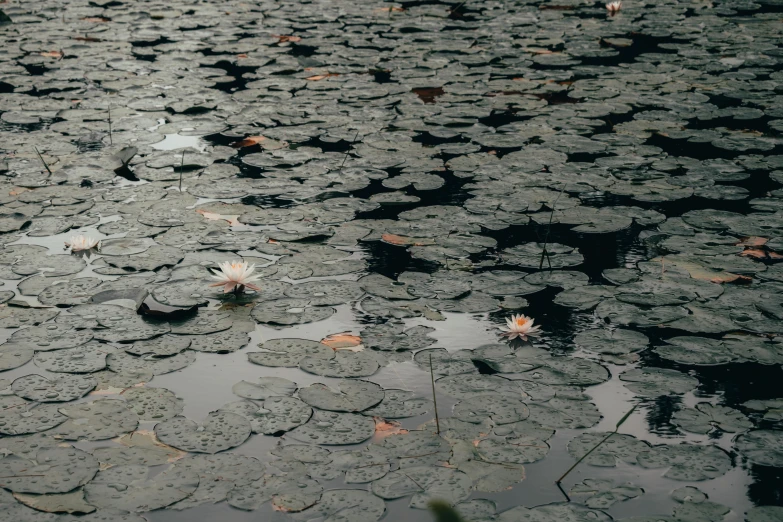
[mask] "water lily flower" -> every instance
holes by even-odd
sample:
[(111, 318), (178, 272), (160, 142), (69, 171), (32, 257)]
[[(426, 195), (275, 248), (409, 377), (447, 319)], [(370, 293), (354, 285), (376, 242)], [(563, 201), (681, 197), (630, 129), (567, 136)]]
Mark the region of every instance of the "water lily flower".
[(64, 242), (66, 246), (71, 248), (73, 252), (81, 251), (90, 250), (98, 245), (100, 241), (88, 236), (81, 235), (77, 236), (71, 236), (68, 241)]
[(527, 342), (527, 336), (534, 336), (538, 335), (541, 326), (533, 326), (534, 321), (535, 320), (522, 314), (519, 315), (513, 315), (509, 318), (506, 319), (507, 327), (500, 327), (504, 331), (503, 335), (510, 339), (514, 339), (518, 337)]
[(224, 293), (234, 292), (237, 293), (242, 293), (246, 287), (259, 292), (260, 288), (253, 284), (261, 277), (257, 275), (252, 275), (255, 267), (255, 264), (248, 266), (246, 261), (232, 261), (219, 264), (220, 272), (214, 271), (211, 277), (218, 282), (209, 286), (216, 287), (222, 286)]
[(609, 12), (611, 14), (615, 14), (620, 11), (620, 10), (622, 6), (622, 2), (618, 0), (619, 1), (613, 1), (606, 4), (606, 8)]

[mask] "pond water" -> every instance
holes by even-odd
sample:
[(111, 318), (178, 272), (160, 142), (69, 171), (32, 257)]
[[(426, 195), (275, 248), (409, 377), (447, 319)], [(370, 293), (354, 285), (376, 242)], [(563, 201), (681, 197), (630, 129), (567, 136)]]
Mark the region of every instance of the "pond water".
[(625, 0), (615, 12), (592, 0), (349, 2), (134, 1), (10, 2), (0, 5), (0, 277), (0, 520), (24, 522), (324, 521), (433, 520), (428, 501), (446, 500), (469, 522), (739, 522), (783, 522), (783, 141), (780, 0)]

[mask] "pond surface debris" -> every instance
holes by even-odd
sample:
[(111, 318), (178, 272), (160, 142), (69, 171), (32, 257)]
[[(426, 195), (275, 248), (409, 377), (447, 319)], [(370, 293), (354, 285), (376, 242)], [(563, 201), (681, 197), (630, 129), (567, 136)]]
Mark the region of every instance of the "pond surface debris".
[(428, 504), (469, 522), (783, 522), (783, 123), (782, 0), (567, 0), (259, 1), (5, 0), (0, 17), (0, 521), (39, 522), (307, 521), (358, 522), (431, 520)]

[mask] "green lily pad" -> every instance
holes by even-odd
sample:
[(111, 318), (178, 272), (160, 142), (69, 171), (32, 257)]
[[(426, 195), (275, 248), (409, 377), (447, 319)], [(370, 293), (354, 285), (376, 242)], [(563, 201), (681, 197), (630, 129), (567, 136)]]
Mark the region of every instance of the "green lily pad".
[(644, 493), (643, 489), (638, 487), (631, 483), (619, 484), (610, 479), (594, 479), (588, 478), (573, 486), (569, 491), (569, 495), (573, 500), (584, 504), (588, 507), (594, 509), (607, 509), (616, 503), (639, 497)]
[(278, 435), (300, 426), (309, 420), (312, 414), (312, 409), (299, 399), (291, 397), (276, 397), (268, 397), (260, 406), (253, 402), (245, 400), (232, 402), (223, 406), (221, 410), (242, 415), (250, 422), (253, 433), (261, 433), (267, 435)]
[(50, 430), (66, 421), (67, 417), (58, 411), (58, 406), (51, 404), (39, 404), (35, 402), (30, 402), (16, 396), (0, 396), (0, 432), (4, 435), (20, 435)]
[(152, 339), (136, 341), (132, 345), (122, 347), (125, 351), (131, 354), (139, 356), (151, 355), (159, 357), (165, 357), (177, 354), (187, 349), (191, 345), (191, 341), (190, 337), (166, 334)]
[(384, 397), (381, 403), (369, 409), (363, 411), (364, 415), (389, 419), (408, 418), (423, 415), (433, 409), (433, 403), (429, 398), (418, 397), (416, 393), (410, 391), (397, 389), (386, 389), (384, 392)]
[(236, 487), (227, 494), (228, 504), (239, 509), (254, 510), (271, 501), (273, 506), (280, 511), (295, 512), (301, 511), (317, 503), (321, 496), (323, 488), (319, 483), (306, 477), (293, 475), (295, 476), (269, 476), (242, 486)]
[(655, 397), (659, 396), (686, 393), (696, 388), (700, 382), (697, 379), (675, 370), (656, 368), (638, 368), (629, 370), (621, 374), (620, 378), (631, 391), (643, 396)]
[(177, 462), (177, 468), (198, 473), (199, 477), (199, 486), (191, 495), (168, 508), (178, 510), (187, 509), (206, 504), (214, 504), (225, 500), (229, 492), (236, 487), (240, 487), (248, 484), (263, 477), (265, 469), (264, 465), (254, 458), (227, 453), (212, 455), (195, 455)]
[(238, 446), (247, 440), (251, 433), (250, 422), (245, 418), (232, 412), (218, 411), (209, 413), (204, 422), (200, 424), (179, 415), (155, 425), (155, 433), (160, 441), (171, 446), (185, 451), (212, 454)]
[(731, 459), (728, 454), (717, 446), (703, 446), (686, 442), (678, 445), (671, 445), (657, 446), (647, 451), (640, 452), (637, 456), (637, 463), (641, 466), (647, 468), (668, 468), (664, 476), (675, 480), (690, 481), (699, 481), (711, 479), (724, 475), (732, 466)]
[(724, 406), (716, 406), (709, 403), (699, 403), (693, 408), (680, 409), (672, 415), (671, 422), (686, 431), (696, 433), (706, 434), (716, 429), (731, 433), (743, 432), (754, 426), (740, 411)]
[[(651, 450), (649, 444), (630, 435), (614, 433), (582, 461), (588, 464), (601, 467), (615, 467), (619, 461), (628, 464), (635, 464), (640, 453)], [(605, 432), (590, 432), (580, 434), (569, 442), (567, 449), (570, 455), (577, 460), (582, 458), (595, 446), (610, 434)]]
[(65, 493), (85, 484), (93, 478), (98, 470), (98, 461), (90, 454), (72, 447), (64, 448), (57, 447), (40, 449), (30, 458), (23, 458), (16, 455), (10, 455), (0, 459), (0, 472), (4, 478), (3, 487), (17, 493), (49, 494), (56, 493)]
[(271, 397), (280, 396), (290, 396), (296, 391), (297, 387), (296, 383), (287, 379), (271, 376), (261, 377), (256, 382), (242, 381), (235, 384), (232, 389), (233, 393), (243, 398), (257, 400), (265, 400)]
[(361, 412), (379, 404), (384, 399), (384, 390), (377, 384), (362, 380), (343, 380), (339, 385), (339, 391), (335, 391), (326, 385), (318, 383), (300, 389), (298, 393), (300, 399), (311, 406), (323, 410), (343, 412)]
[(134, 512), (144, 512), (162, 508), (184, 499), (196, 491), (199, 484), (199, 476), (197, 472), (173, 466), (162, 473), (152, 472), (153, 468), (137, 465), (117, 466), (99, 472), (91, 482), (84, 488), (86, 501), (90, 504), (103, 509), (113, 509)]
[(386, 510), (385, 501), (369, 492), (355, 489), (337, 489), (323, 492), (319, 501), (313, 506), (303, 512), (302, 516), (308, 519), (324, 518), (325, 522), (376, 522), (384, 516)]
[(765, 430), (761, 430), (753, 430), (740, 435), (735, 441), (735, 446), (738, 451), (751, 462), (762, 466), (783, 467), (783, 452), (781, 442), (783, 442), (783, 431)]
[(138, 416), (127, 407), (124, 401), (116, 399), (100, 399), (89, 403), (82, 403), (60, 408), (60, 413), (67, 416), (67, 420), (61, 424), (53, 431), (54, 435), (65, 440), (86, 440), (95, 441), (113, 438), (135, 430), (138, 424)]
[(303, 425), (288, 433), (290, 437), (303, 442), (330, 445), (338, 445), (357, 444), (370, 438), (375, 432), (375, 424), (372, 419), (364, 416), (350, 413), (343, 413), (315, 411), (311, 419)]
[(160, 375), (176, 371), (186, 367), (193, 363), (197, 357), (193, 351), (185, 351), (166, 358), (158, 358), (148, 355), (137, 357), (124, 352), (117, 352), (109, 354), (106, 360), (108, 368), (117, 373), (151, 373), (154, 375)]
[(248, 360), (253, 363), (265, 366), (274, 367), (297, 367), (301, 361), (307, 358), (313, 358), (330, 359), (334, 358), (335, 354), (333, 350), (324, 344), (316, 341), (301, 339), (272, 339), (259, 346), (264, 350), (260, 352), (252, 352), (248, 353)]
[(431, 499), (441, 499), (451, 503), (456, 503), (467, 498), (470, 493), (472, 481), (468, 475), (460, 471), (442, 467), (421, 466), (408, 468), (390, 473), (372, 484), (372, 492), (379, 497), (389, 500), (412, 495), (410, 507), (424, 509)]
[(636, 353), (642, 351), (648, 346), (649, 338), (643, 334), (632, 330), (622, 329), (592, 329), (581, 332), (574, 337), (574, 343), (586, 350), (600, 354), (602, 360), (616, 364), (624, 364), (637, 361), (638, 357)]
[(131, 410), (136, 413), (140, 420), (153, 421), (160, 421), (169, 419), (181, 413), (184, 406), (184, 401), (176, 396), (174, 393), (164, 388), (144, 387), (136, 387), (125, 390), (122, 394), (122, 397), (126, 402), (127, 407)]
[(33, 401), (46, 402), (66, 402), (78, 399), (91, 391), (97, 385), (97, 381), (91, 376), (69, 375), (58, 376), (48, 379), (40, 375), (27, 375), (13, 381), (11, 388), (17, 396)]
[(106, 368), (106, 359), (108, 355), (115, 352), (114, 348), (109, 345), (92, 341), (78, 347), (46, 352), (36, 352), (34, 359), (34, 364), (39, 367), (48, 371), (62, 373), (92, 373)]
[(380, 367), (377, 357), (367, 351), (356, 352), (341, 350), (335, 353), (333, 358), (329, 359), (320, 357), (306, 357), (300, 361), (299, 367), (306, 372), (326, 377), (345, 378), (352, 378), (367, 377), (373, 375)]

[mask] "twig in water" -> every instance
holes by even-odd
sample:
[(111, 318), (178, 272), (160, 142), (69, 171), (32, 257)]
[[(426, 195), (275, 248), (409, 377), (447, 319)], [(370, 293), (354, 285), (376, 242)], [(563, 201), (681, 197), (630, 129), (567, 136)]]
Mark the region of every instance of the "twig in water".
[(545, 236), (543, 249), (541, 258), (540, 263), (539, 270), (543, 269), (543, 265), (544, 259), (546, 256), (550, 271), (552, 267), (551, 264), (551, 260), (547, 248), (549, 235), (553, 218), (557, 203), (564, 192), (568, 184), (564, 184), (564, 186), (560, 193), (553, 203), (550, 218)]
[(182, 192), (182, 181), (184, 169), (184, 162), (185, 152), (183, 149), (182, 155), (180, 172), (179, 183), (179, 192)]
[(661, 268), (662, 266), (661, 276), (663, 279), (665, 272), (665, 261), (663, 255), (661, 258)]
[(34, 147), (35, 150), (38, 155), (39, 158), (43, 164), (45, 168), (50, 175), (52, 174), (52, 172), (46, 163), (41, 154), (38, 150), (37, 147)]
[(113, 145), (112, 129), (111, 108), (110, 104), (109, 103), (108, 110), (108, 122), (110, 141), (110, 145)]
[(620, 427), (629, 417), (639, 404), (637, 403), (620, 419), (616, 425), (615, 430), (611, 432), (594, 446), (586, 453), (574, 464), (555, 482), (558, 486), (572, 470), (576, 468), (580, 463), (614, 434), (617, 434)]
[[(340, 169), (342, 169), (349, 155), (348, 151), (347, 150), (343, 161), (340, 167)], [(351, 145), (355, 144), (355, 143), (358, 138), (359, 132), (358, 130), (352, 142), (351, 141)]]
[(440, 435), (439, 421), (436, 396), (434, 374), (432, 362), (432, 356), (433, 355), (429, 354), (429, 359), (431, 378), (433, 397), (434, 408), (437, 434)]

